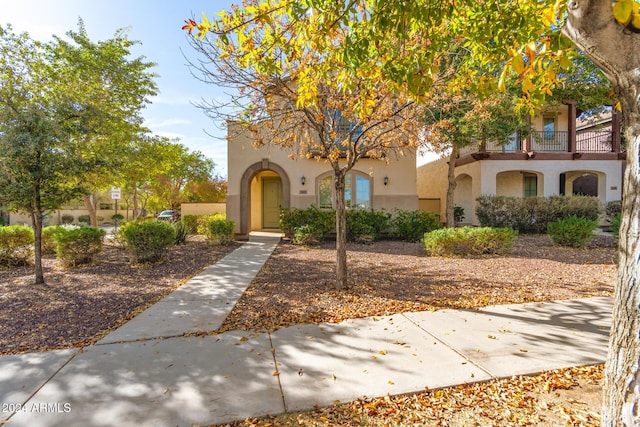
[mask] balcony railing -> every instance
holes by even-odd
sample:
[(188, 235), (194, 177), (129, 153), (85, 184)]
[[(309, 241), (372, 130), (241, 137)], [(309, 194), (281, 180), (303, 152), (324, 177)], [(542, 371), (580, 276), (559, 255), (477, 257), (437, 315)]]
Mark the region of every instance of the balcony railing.
[(612, 152), (613, 150), (612, 140), (613, 136), (611, 130), (592, 130), (590, 131), (585, 131), (577, 133), (576, 140), (576, 152)]
[[(465, 146), (461, 151), (460, 155), (469, 155), (476, 152), (483, 151), (490, 153), (515, 153), (527, 151), (538, 152), (569, 152), (569, 132), (563, 131), (550, 132), (546, 131), (534, 131), (521, 135), (514, 135), (504, 142), (496, 141), (487, 141), (483, 150), (480, 145)], [(577, 133), (574, 151), (580, 153), (609, 153), (614, 151), (612, 142), (613, 134), (611, 130), (591, 130)], [(527, 137), (529, 143), (525, 144)]]
[(549, 152), (568, 152), (568, 132), (556, 131), (557, 132), (541, 131), (533, 131), (528, 134), (531, 142), (530, 151)]

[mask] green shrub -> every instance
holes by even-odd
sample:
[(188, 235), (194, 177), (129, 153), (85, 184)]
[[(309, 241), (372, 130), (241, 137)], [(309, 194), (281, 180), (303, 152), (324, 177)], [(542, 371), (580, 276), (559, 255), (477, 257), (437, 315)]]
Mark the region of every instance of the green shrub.
[(508, 227), (523, 233), (545, 233), (548, 223), (572, 216), (581, 217), (597, 221), (600, 211), (600, 202), (596, 197), (586, 196), (554, 196), (546, 198), (523, 198), (500, 196), (490, 196), (484, 195), (477, 199), (478, 203), (476, 214), (481, 226), (501, 228)]
[(298, 245), (305, 245), (310, 246), (319, 244), (323, 238), (323, 230), (316, 225), (303, 225), (296, 228), (292, 242)]
[(188, 233), (191, 234), (197, 234), (198, 232), (198, 221), (200, 217), (200, 215), (185, 215), (183, 216), (182, 217), (182, 222), (186, 228)]
[(618, 200), (619, 201), (612, 201), (607, 203), (605, 208), (606, 216), (610, 219), (614, 217), (618, 214), (622, 212), (622, 202)]
[(103, 248), (103, 239), (106, 233), (104, 230), (90, 227), (79, 227), (77, 228), (63, 228), (53, 235), (56, 245), (56, 252), (57, 258), (64, 267), (73, 267), (82, 264), (91, 263), (97, 254), (101, 252)]
[(280, 210), (280, 228), (286, 237), (293, 238), (297, 228), (305, 225), (309, 225), (318, 230), (321, 231), (322, 239), (326, 238), (333, 230), (335, 226), (335, 210), (321, 210), (313, 205), (306, 209), (293, 208)]
[(188, 229), (186, 225), (183, 221), (178, 221), (173, 224), (175, 232), (174, 244), (178, 245), (182, 244), (186, 244), (187, 239), (189, 235)]
[(74, 221), (74, 216), (70, 214), (63, 214), (61, 217), (61, 223), (64, 224), (72, 224)]
[(8, 267), (28, 264), (33, 255), (34, 233), (32, 229), (27, 226), (14, 225), (12, 226), (0, 227), (0, 265)]
[(610, 225), (610, 230), (613, 235), (617, 238), (619, 237), (619, 233), (621, 224), (622, 213), (620, 212), (615, 215), (609, 219)]
[(235, 222), (221, 217), (209, 220), (207, 226), (206, 238), (208, 243), (214, 245), (228, 245), (233, 241), (234, 235)]
[(346, 213), (346, 220), (347, 240), (360, 243), (371, 243), (374, 241), (379, 240), (383, 232), (389, 228), (391, 215), (385, 211), (365, 210), (348, 210)]
[(419, 241), (426, 233), (440, 228), (440, 216), (432, 212), (416, 211), (400, 210), (396, 209), (394, 218), (391, 221), (392, 235), (396, 238), (405, 241), (415, 242)]
[(45, 254), (52, 255), (56, 253), (56, 247), (57, 245), (53, 235), (61, 231), (65, 231), (65, 227), (57, 225), (50, 226), (42, 228), (42, 238), (41, 243), (42, 253)]
[(454, 214), (453, 212), (454, 218), (454, 222), (457, 224), (462, 222), (465, 218), (465, 211), (463, 207), (459, 206), (454, 206)]
[(510, 228), (495, 228), (485, 227), (481, 228), (467, 227), (461, 227), (459, 228), (450, 228), (440, 229), (429, 232), (424, 235), (423, 244), (427, 253), (431, 256), (477, 255), (486, 254), (503, 254), (507, 253), (512, 249), (514, 241), (517, 236), (517, 232)]
[(547, 231), (554, 243), (564, 246), (579, 248), (585, 246), (591, 239), (594, 231), (598, 226), (598, 222), (590, 219), (571, 216), (571, 217), (556, 221), (548, 224)]
[(613, 201), (606, 204), (606, 213), (607, 219), (609, 223), (609, 229), (612, 234), (617, 238), (619, 237), (619, 232), (621, 223), (622, 213), (622, 201)]
[(82, 224), (90, 224), (90, 216), (88, 215), (79, 215), (78, 218), (78, 222)]
[(111, 218), (114, 222), (114, 223), (118, 224), (122, 222), (124, 220), (124, 216), (123, 215), (118, 213), (111, 216)]
[(122, 228), (122, 234), (124, 237), (126, 248), (130, 255), (130, 259), (132, 263), (150, 263), (160, 261), (165, 250), (173, 244), (175, 240), (175, 230), (172, 224), (162, 221), (147, 221), (143, 222), (130, 222), (125, 224)]
[(209, 224), (211, 221), (224, 220), (226, 219), (226, 215), (221, 213), (217, 213), (210, 215), (199, 215), (197, 221), (196, 233), (200, 235), (207, 235), (208, 231)]

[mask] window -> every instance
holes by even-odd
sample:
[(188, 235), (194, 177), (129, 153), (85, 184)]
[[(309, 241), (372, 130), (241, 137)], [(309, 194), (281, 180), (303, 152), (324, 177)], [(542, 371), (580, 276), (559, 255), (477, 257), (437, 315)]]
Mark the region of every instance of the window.
[(537, 175), (524, 175), (524, 197), (527, 198), (533, 197), (537, 197)]
[(555, 117), (544, 117), (543, 120), (544, 140), (547, 141), (554, 141), (555, 139), (555, 134), (556, 128), (555, 121)]
[(356, 141), (362, 133), (362, 126), (361, 126), (349, 121), (346, 117), (344, 117), (340, 111), (332, 110), (327, 111), (327, 119), (337, 133), (337, 140), (333, 142), (343, 151), (347, 148), (341, 146), (343, 140), (352, 132), (351, 141)]
[[(358, 172), (349, 172), (345, 178), (345, 204), (347, 209), (371, 209), (371, 202), (372, 194), (371, 180), (369, 176)], [(328, 209), (333, 208), (334, 191), (333, 178), (333, 174), (331, 173), (320, 178), (318, 182), (318, 206), (322, 209)]]

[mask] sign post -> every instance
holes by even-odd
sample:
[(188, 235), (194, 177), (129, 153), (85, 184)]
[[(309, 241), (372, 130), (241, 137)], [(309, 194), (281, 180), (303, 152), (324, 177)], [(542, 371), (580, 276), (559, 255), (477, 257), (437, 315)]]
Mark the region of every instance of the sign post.
[(117, 231), (118, 225), (117, 214), (118, 216), (118, 201), (121, 197), (121, 192), (120, 188), (111, 187), (111, 198), (116, 201), (115, 202), (115, 215), (113, 215), (117, 218), (114, 220), (115, 224), (115, 231)]

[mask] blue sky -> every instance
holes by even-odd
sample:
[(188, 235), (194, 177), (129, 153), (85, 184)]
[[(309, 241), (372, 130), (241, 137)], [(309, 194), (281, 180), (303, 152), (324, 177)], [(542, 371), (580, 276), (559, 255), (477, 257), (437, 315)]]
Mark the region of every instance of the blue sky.
[(192, 59), (197, 57), (195, 51), (189, 47), (185, 33), (181, 29), (184, 20), (193, 16), (200, 17), (203, 11), (212, 17), (219, 10), (228, 9), (232, 1), (225, 0), (18, 0), (0, 0), (0, 25), (10, 23), (17, 32), (27, 31), (35, 40), (50, 40), (52, 34), (63, 36), (67, 31), (77, 29), (78, 18), (82, 18), (89, 35), (93, 41), (111, 38), (118, 28), (129, 28), (129, 38), (141, 42), (134, 52), (135, 56), (145, 56), (147, 61), (158, 64), (152, 71), (160, 76), (156, 79), (159, 89), (159, 95), (151, 99), (152, 104), (144, 111), (145, 124), (154, 134), (175, 138), (192, 150), (198, 150), (215, 162), (216, 172), (223, 176), (227, 176), (226, 147), (224, 135), (201, 110), (191, 104), (202, 99), (223, 95), (216, 87), (200, 82), (191, 75), (187, 66), (185, 56)]
[[(177, 139), (192, 150), (198, 150), (215, 162), (215, 171), (223, 177), (227, 177), (227, 153), (225, 135), (201, 110), (191, 103), (225, 95), (215, 86), (202, 83), (191, 75), (185, 58), (197, 59), (197, 54), (188, 44), (186, 32), (180, 29), (186, 20), (193, 16), (199, 19), (203, 11), (211, 18), (220, 10), (229, 8), (232, 3), (240, 4), (240, 0), (0, 0), (0, 25), (10, 23), (17, 32), (27, 31), (33, 39), (50, 40), (52, 34), (63, 36), (67, 31), (77, 29), (78, 18), (82, 18), (89, 36), (95, 41), (111, 38), (119, 28), (129, 28), (129, 38), (141, 42), (134, 52), (134, 56), (145, 56), (148, 61), (158, 64), (152, 71), (160, 76), (156, 79), (159, 89), (159, 95), (154, 97), (144, 113), (145, 125), (155, 134)], [(419, 164), (437, 157), (431, 153), (417, 159)]]

